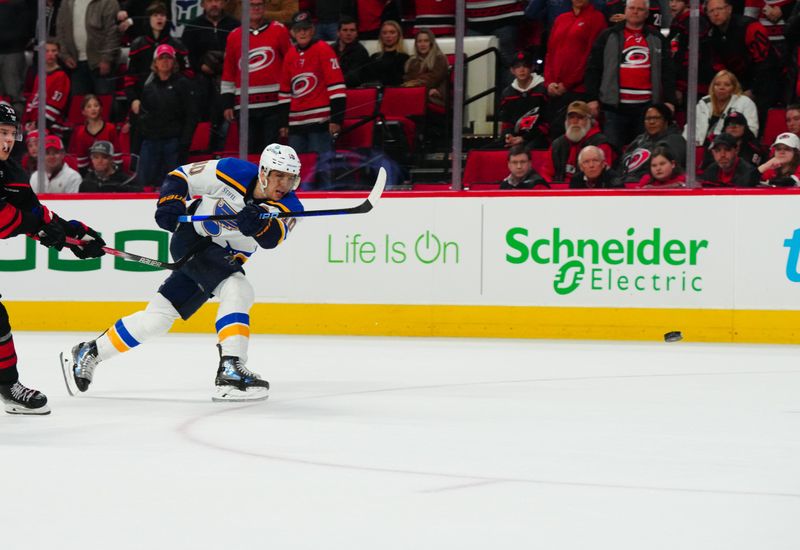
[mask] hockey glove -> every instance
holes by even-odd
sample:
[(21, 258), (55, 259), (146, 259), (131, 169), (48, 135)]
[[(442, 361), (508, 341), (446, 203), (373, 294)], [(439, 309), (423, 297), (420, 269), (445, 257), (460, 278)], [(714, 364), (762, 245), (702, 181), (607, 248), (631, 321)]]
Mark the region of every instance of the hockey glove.
[(183, 197), (176, 195), (167, 195), (159, 199), (159, 203), (155, 213), (155, 219), (158, 226), (167, 231), (174, 232), (178, 227), (178, 220), (179, 216), (186, 214), (186, 210), (185, 201)]
[(252, 237), (256, 236), (264, 230), (271, 222), (270, 218), (261, 219), (260, 216), (268, 211), (256, 204), (247, 204), (237, 215), (236, 221), (240, 232), (244, 235)]
[(49, 248), (54, 248), (60, 251), (65, 244), (66, 238), (66, 234), (65, 230), (61, 224), (59, 219), (54, 217), (50, 222), (42, 226), (38, 232), (39, 242), (43, 245)]
[(80, 246), (76, 245), (68, 245), (69, 249), (73, 252), (75, 256), (81, 259), (96, 258), (105, 254), (102, 248), (106, 243), (95, 230), (76, 220), (71, 220), (69, 224), (73, 237), (86, 241), (88, 243)]

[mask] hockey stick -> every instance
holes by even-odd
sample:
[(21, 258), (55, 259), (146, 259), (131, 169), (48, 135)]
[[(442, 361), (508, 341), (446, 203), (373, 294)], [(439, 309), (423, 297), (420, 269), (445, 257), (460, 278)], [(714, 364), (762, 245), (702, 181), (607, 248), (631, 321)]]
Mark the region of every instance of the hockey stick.
[[(357, 214), (369, 212), (377, 202), (382, 194), (385, 186), (387, 177), (385, 168), (381, 167), (378, 174), (375, 184), (367, 199), (361, 203), (353, 207), (329, 209), (300, 211), (272, 212), (264, 212), (259, 215), (260, 219), (305, 217), (328, 216), (338, 215)], [(236, 220), (237, 214), (226, 214), (224, 215), (184, 215), (179, 217), (179, 222), (219, 221), (230, 220)]]
[[(183, 257), (176, 262), (171, 263), (149, 258), (135, 254), (105, 246), (101, 247), (104, 252), (112, 256), (120, 257), (127, 260), (163, 269), (172, 270), (178, 270), (196, 253), (210, 244), (210, 240), (203, 239), (195, 243)], [(66, 237), (66, 244), (81, 246), (86, 243), (82, 240), (70, 237)], [(39, 240), (38, 235), (28, 235), (35, 240)]]

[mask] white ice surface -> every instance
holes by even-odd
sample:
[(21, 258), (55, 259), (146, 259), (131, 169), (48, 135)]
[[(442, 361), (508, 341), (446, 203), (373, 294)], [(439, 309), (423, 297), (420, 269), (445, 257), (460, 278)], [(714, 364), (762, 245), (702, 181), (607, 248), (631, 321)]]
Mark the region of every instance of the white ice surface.
[(0, 416), (0, 549), (337, 549), (750, 550), (797, 550), (800, 546), (800, 349), (795, 347), (727, 345), (588, 343), (508, 340), (350, 338), (254, 336), (249, 366), (271, 381), (271, 399), (257, 404), (220, 404), (210, 402), (217, 359), (213, 335), (170, 335), (100, 365), (90, 392), (74, 399), (66, 395), (57, 354), (87, 334), (15, 333), (23, 382), (47, 392), (54, 413), (46, 417)]

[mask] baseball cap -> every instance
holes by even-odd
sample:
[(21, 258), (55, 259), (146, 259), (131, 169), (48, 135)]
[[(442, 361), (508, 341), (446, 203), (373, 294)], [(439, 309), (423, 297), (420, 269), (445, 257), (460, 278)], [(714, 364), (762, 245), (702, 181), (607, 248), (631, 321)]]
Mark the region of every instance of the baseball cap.
[(520, 50), (515, 54), (510, 67), (514, 67), (518, 65), (523, 65), (527, 67), (533, 67), (534, 63), (533, 61), (533, 57), (530, 52), (524, 50)]
[(59, 151), (64, 150), (64, 146), (62, 140), (58, 136), (52, 135), (48, 135), (45, 139), (45, 149), (49, 149), (53, 148), (59, 150)]
[(114, 152), (113, 144), (110, 141), (101, 140), (93, 143), (89, 150), (89, 153), (99, 153), (108, 156), (113, 156)]
[(39, 131), (35, 129), (28, 132), (25, 137), (25, 141), (27, 142), (34, 139), (38, 139), (39, 137)]
[(587, 103), (582, 101), (575, 101), (570, 103), (567, 110), (567, 115), (574, 113), (580, 114), (582, 116), (587, 117), (591, 117), (591, 111)]
[(784, 132), (777, 136), (776, 141), (771, 145), (774, 147), (779, 144), (787, 146), (791, 148), (800, 150), (800, 138), (793, 133), (789, 132)]
[(294, 14), (291, 19), (291, 29), (307, 29), (313, 26), (312, 14), (308, 11), (300, 11)]
[(156, 59), (163, 55), (167, 55), (173, 58), (177, 57), (176, 56), (176, 51), (171, 45), (167, 44), (160, 44), (156, 49), (154, 53), (154, 59)]
[(745, 117), (741, 112), (736, 111), (732, 111), (724, 118), (724, 128), (731, 124), (747, 126), (747, 121)]
[(737, 142), (736, 138), (731, 135), (727, 133), (722, 133), (714, 137), (710, 148), (713, 149), (719, 146), (727, 147), (732, 149), (737, 146)]

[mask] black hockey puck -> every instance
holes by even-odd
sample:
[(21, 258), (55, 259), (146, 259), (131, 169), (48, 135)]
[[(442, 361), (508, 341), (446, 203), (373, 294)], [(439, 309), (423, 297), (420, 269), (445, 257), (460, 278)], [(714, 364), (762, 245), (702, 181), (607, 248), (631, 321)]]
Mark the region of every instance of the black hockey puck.
[(670, 343), (679, 341), (683, 339), (681, 331), (671, 331), (664, 334), (664, 341)]

